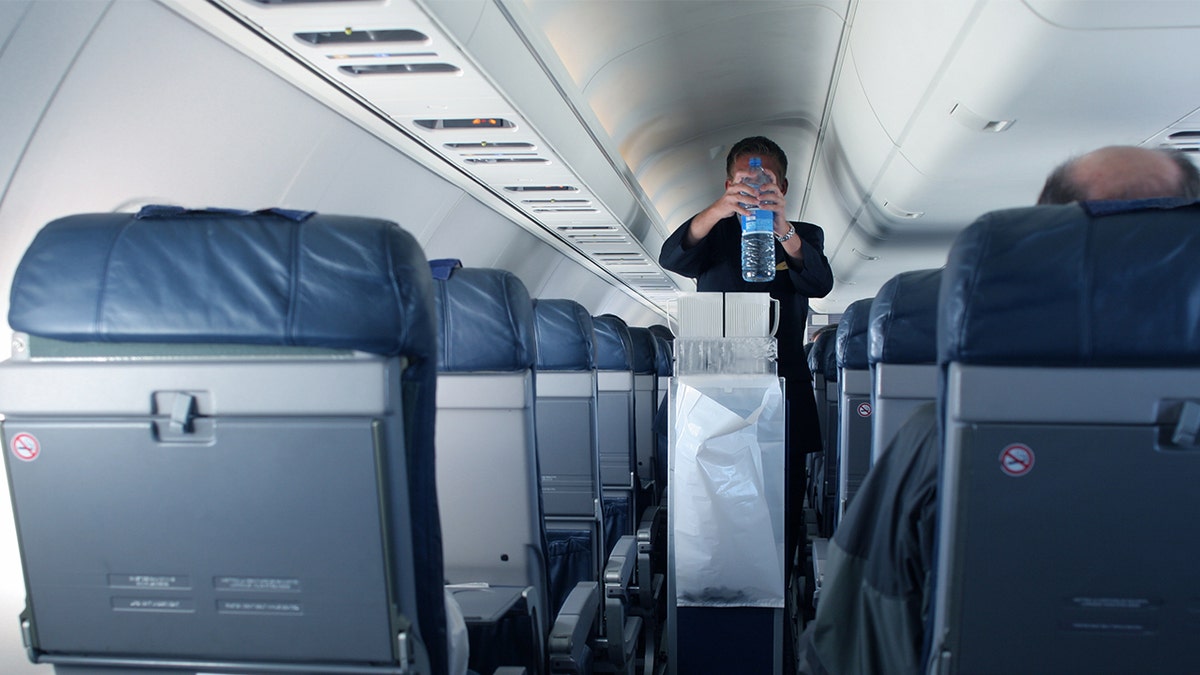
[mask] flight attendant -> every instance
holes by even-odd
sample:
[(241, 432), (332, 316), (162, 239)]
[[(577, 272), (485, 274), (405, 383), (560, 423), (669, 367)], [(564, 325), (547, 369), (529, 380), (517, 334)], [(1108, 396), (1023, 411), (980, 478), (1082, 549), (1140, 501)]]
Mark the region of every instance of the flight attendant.
[[(833, 274), (823, 250), (824, 232), (816, 224), (786, 220), (787, 158), (781, 147), (766, 137), (756, 136), (738, 141), (727, 154), (724, 190), (715, 202), (680, 226), (663, 244), (658, 262), (666, 269), (695, 279), (700, 292), (764, 292), (779, 301), (778, 331), (778, 370), (786, 382), (785, 393), (788, 420), (785, 522), (785, 558), (790, 570), (804, 523), (802, 512), (805, 487), (804, 455), (822, 450), (815, 399), (803, 350), (809, 298), (826, 296), (833, 287)], [(769, 282), (745, 282), (741, 272), (741, 227), (738, 215), (750, 215), (739, 203), (774, 212), (776, 275)], [(750, 159), (757, 157), (770, 180), (756, 192), (741, 182), (750, 174)]]

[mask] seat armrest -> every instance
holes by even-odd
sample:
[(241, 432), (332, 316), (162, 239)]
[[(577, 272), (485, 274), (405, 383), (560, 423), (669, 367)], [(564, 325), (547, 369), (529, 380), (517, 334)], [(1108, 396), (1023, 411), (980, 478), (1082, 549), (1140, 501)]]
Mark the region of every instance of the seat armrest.
[(645, 511), (637, 529), (637, 543), (639, 553), (649, 553), (652, 548), (653, 542), (655, 523), (660, 507), (658, 506), (650, 506)]
[(33, 628), (30, 609), (27, 602), (25, 608), (21, 611), (19, 618), (20, 626), (24, 645), (28, 659), (32, 663), (39, 663), (40, 659), (39, 656), (40, 652), (35, 645), (36, 641), (33, 634)]
[(571, 673), (582, 672), (579, 665), (586, 660), (588, 647), (587, 640), (599, 618), (600, 596), (599, 585), (594, 582), (584, 581), (577, 584), (566, 598), (555, 620), (549, 636), (548, 645), (551, 673)]
[[(642, 623), (640, 619), (627, 618), (627, 613), (637, 560), (637, 541), (633, 535), (625, 535), (620, 538), (611, 553), (604, 571), (605, 605), (605, 629), (606, 653), (609, 663), (622, 670), (630, 662)], [(629, 643), (629, 633), (633, 630), (633, 643)]]
[(635, 551), (637, 543), (633, 535), (623, 535), (618, 541), (610, 554), (603, 575), (606, 597), (624, 596), (632, 581), (637, 558)]
[(449, 584), (444, 588), (451, 593), (461, 609), (468, 625), (477, 624), (494, 624), (511, 611), (534, 590), (530, 587), (508, 586), (494, 586), (484, 583), (467, 583), (463, 584)]
[(637, 540), (638, 598), (638, 605), (643, 608), (650, 608), (654, 606), (654, 583), (653, 558), (656, 541), (655, 534), (660, 524), (659, 519), (662, 514), (662, 507), (654, 506), (646, 509), (637, 531)]

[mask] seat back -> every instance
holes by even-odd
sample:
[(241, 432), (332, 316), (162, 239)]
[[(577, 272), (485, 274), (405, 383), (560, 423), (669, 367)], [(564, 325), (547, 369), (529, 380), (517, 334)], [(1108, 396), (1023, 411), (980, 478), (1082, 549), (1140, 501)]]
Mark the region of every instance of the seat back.
[(138, 215), (115, 213), (72, 216), (48, 224), (30, 245), (14, 277), (9, 321), (20, 337), (13, 358), (0, 365), (0, 399), (7, 466), (25, 574), (28, 608), (24, 616), (32, 659), (65, 667), (156, 671), (317, 669), (331, 673), (393, 672), (404, 667), (445, 674), (446, 652), (440, 533), (433, 463), (436, 327), (424, 254), (410, 235), (387, 221), (283, 211), (248, 213), (147, 207)]
[(632, 342), (625, 322), (612, 314), (593, 317), (596, 342), (598, 389), (599, 445), (606, 526), (606, 552), (611, 550), (620, 536), (635, 533), (637, 524), (636, 515), (636, 466), (634, 426), (634, 382), (632, 368)]
[(818, 412), (818, 422), (822, 431), (822, 441), (825, 448), (836, 447), (836, 432), (830, 434), (830, 426), (836, 427), (837, 394), (836, 387), (837, 380), (836, 349), (836, 328), (819, 333), (811, 344), (807, 357), (809, 368), (813, 376), (813, 386)]
[[(530, 604), (539, 633), (546, 633), (550, 622), (547, 573), (534, 419), (533, 372), (536, 354), (533, 306), (527, 291), (519, 279), (507, 271), (481, 268), (454, 268), (446, 279), (435, 279), (434, 293), (439, 322), (437, 440), (438, 462), (438, 489), (441, 499), (446, 580), (451, 586), (484, 582), (493, 586), (532, 590)], [(470, 621), (479, 594), (467, 594), (454, 589)]]
[(668, 431), (669, 427), (668, 400), (667, 396), (674, 371), (673, 340), (655, 335), (656, 351), (656, 368), (657, 374), (656, 397), (657, 401), (654, 421), (655, 443), (655, 474), (658, 487), (658, 505), (665, 505), (664, 493), (667, 487), (668, 469)]
[(648, 504), (657, 503), (661, 487), (658, 482), (655, 449), (654, 419), (658, 408), (657, 382), (658, 378), (658, 361), (656, 339), (646, 327), (628, 327), (631, 340), (634, 387), (634, 419), (636, 458), (636, 468), (641, 490), (640, 507), (644, 509)]
[(813, 383), (823, 448), (819, 461), (812, 462), (816, 470), (812, 479), (815, 490), (812, 502), (818, 514), (819, 533), (827, 537), (832, 531), (834, 519), (833, 515), (837, 501), (838, 471), (838, 440), (839, 418), (838, 370), (836, 359), (836, 327), (818, 334), (809, 355), (809, 366), (814, 378)]
[(552, 607), (557, 607), (579, 580), (598, 581), (602, 578), (604, 537), (597, 432), (595, 350), (592, 317), (581, 304), (567, 299), (542, 299), (534, 301), (535, 333), (537, 350), (536, 391), (537, 442), (548, 549), (548, 559)]
[(938, 559), (933, 653), (942, 672), (1192, 672), (1195, 668), (1196, 615), (1195, 548), (1188, 537), (1200, 506), (1200, 445), (1200, 344), (1196, 308), (1200, 303), (1200, 207), (1136, 208), (1140, 203), (1097, 203), (1006, 210), (983, 216), (957, 239), (947, 264), (939, 313), (938, 357), (945, 370), (945, 445), (939, 485)]
[(668, 389), (668, 380), (673, 374), (673, 340), (655, 335), (655, 366), (657, 377), (656, 391), (657, 395), (657, 403), (661, 404), (665, 400)]
[(871, 465), (875, 463), (895, 434), (916, 408), (935, 399), (937, 392), (936, 343), (937, 305), (942, 269), (905, 272), (894, 277), (883, 285), (871, 305), (868, 334), (868, 360), (873, 379), (872, 450)]
[(648, 327), (648, 330), (657, 338), (665, 339), (668, 342), (672, 342), (675, 338), (674, 334), (670, 328), (663, 324), (653, 324)]
[(838, 457), (838, 495), (835, 513), (835, 527), (864, 478), (870, 465), (871, 421), (872, 410), (870, 397), (871, 381), (867, 357), (867, 342), (871, 299), (862, 299), (848, 305), (837, 328), (836, 356), (838, 371), (839, 408)]

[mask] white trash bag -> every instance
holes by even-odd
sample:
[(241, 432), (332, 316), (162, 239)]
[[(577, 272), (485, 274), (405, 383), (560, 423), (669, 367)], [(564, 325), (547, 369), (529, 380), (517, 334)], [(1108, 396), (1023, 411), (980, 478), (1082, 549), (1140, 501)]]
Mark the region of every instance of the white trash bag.
[(673, 522), (677, 606), (742, 606), (783, 608), (785, 583), (783, 559), (784, 421), (783, 396), (779, 378), (767, 375), (709, 375), (679, 377), (674, 404), (670, 517)]

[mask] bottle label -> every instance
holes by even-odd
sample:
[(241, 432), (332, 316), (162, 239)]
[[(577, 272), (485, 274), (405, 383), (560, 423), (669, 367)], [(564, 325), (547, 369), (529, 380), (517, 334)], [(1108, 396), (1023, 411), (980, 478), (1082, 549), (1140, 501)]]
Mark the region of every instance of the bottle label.
[(741, 219), (742, 230), (743, 234), (754, 233), (773, 233), (773, 222), (774, 212), (767, 210), (757, 209), (750, 212), (752, 216), (742, 216)]

